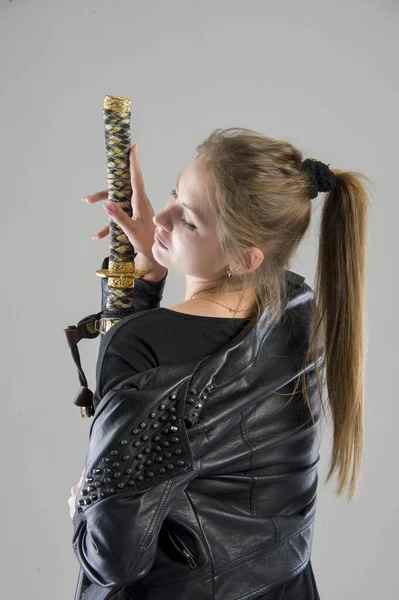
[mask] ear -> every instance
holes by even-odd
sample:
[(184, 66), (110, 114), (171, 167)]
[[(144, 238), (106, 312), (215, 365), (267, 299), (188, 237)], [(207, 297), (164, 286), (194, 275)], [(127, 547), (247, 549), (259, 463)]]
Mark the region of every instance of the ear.
[(245, 259), (249, 273), (250, 272), (254, 271), (262, 262), (264, 258), (264, 254), (258, 247), (253, 247), (247, 251)]

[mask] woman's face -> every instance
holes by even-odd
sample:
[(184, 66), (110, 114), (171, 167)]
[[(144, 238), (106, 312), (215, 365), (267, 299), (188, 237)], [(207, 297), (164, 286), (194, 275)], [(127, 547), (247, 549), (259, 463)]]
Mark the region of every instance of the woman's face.
[[(153, 256), (161, 265), (185, 274), (192, 293), (198, 293), (197, 287), (208, 289), (210, 284), (221, 279), (225, 279), (229, 266), (221, 251), (220, 245), (216, 236), (216, 225), (205, 200), (205, 193), (201, 183), (203, 165), (201, 155), (179, 176), (176, 186), (164, 209), (153, 217), (153, 221), (156, 226), (155, 233), (167, 247), (163, 248), (157, 241), (153, 246)], [(192, 292), (193, 287), (196, 291)]]

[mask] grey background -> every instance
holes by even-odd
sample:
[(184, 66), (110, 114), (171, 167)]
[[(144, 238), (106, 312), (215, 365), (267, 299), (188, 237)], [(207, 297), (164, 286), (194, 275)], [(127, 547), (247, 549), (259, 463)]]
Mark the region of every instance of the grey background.
[[(366, 1), (171, 1), (0, 0), (0, 68), (2, 257), (1, 330), (2, 555), (1, 571), (2, 597), (69, 600), (73, 597), (79, 567), (71, 548), (72, 528), (67, 500), (84, 466), (91, 419), (81, 419), (73, 401), (80, 382), (62, 329), (100, 309), (100, 279), (93, 274), (108, 253), (108, 241), (90, 239), (109, 220), (101, 206), (81, 204), (80, 197), (107, 188), (102, 103), (106, 93), (132, 98), (132, 142), (139, 141), (141, 163), (149, 196), (157, 213), (164, 207), (177, 175), (195, 158), (195, 145), (217, 127), (249, 127), (296, 144), (306, 153), (340, 169), (359, 170), (372, 178), (376, 187), (369, 219), (367, 311), (368, 346), (366, 380), (364, 465), (359, 498), (352, 504), (335, 496), (336, 480), (325, 487), (332, 435), (328, 426), (321, 446), (318, 503), (312, 562), (322, 600), (393, 598), (395, 594), (399, 502), (398, 498), (397, 295), (398, 147), (398, 2)], [(292, 267), (313, 285), (317, 254), (319, 215), (322, 196), (318, 197), (310, 230)], [(79, 343), (83, 367), (93, 390), (99, 338)], [(166, 308), (184, 300), (184, 275), (170, 271), (162, 304)]]

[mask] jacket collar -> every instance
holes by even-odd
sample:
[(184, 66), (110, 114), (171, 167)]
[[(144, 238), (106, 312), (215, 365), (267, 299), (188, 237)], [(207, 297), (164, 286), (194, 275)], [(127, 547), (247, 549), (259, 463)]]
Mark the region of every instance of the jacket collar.
[[(271, 392), (288, 383), (302, 372), (302, 362), (309, 333), (312, 303), (314, 294), (312, 289), (304, 282), (304, 277), (290, 271), (285, 271), (288, 288), (286, 307), (281, 321), (276, 325), (270, 325), (271, 312), (269, 308), (264, 311), (258, 323), (243, 336), (239, 333), (216, 352), (198, 361), (189, 361), (171, 365), (162, 365), (134, 375), (110, 390), (98, 407), (99, 411), (106, 404), (108, 395), (123, 387), (136, 387), (140, 389), (169, 388), (170, 393), (175, 393), (177, 383), (179, 394), (184, 396), (185, 420), (192, 425), (196, 424), (203, 405), (224, 392), (233, 395), (246, 405), (260, 394), (265, 397)], [(236, 402), (233, 410), (237, 410)]]

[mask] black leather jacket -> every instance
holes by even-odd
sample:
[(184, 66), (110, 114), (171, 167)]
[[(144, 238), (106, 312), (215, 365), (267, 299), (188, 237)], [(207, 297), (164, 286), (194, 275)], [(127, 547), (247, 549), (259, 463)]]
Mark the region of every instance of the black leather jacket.
[[(309, 370), (309, 394), (315, 425), (311, 421), (306, 402), (300, 393), (287, 402), (299, 375), (308, 340), (313, 292), (300, 275), (286, 271), (290, 297), (282, 321), (272, 328), (265, 323), (270, 313), (265, 312), (259, 324), (244, 337), (238, 335), (213, 355), (201, 360), (157, 367), (125, 379), (108, 391), (95, 408), (86, 460), (86, 478), (77, 497), (74, 519), (73, 549), (81, 567), (74, 599), (93, 600), (140, 598), (147, 600), (252, 600), (302, 571), (310, 559), (315, 517), (320, 414), (319, 399), (314, 383), (314, 364)], [(124, 319), (112, 327), (124, 327)], [(141, 318), (139, 313), (125, 318)]]

